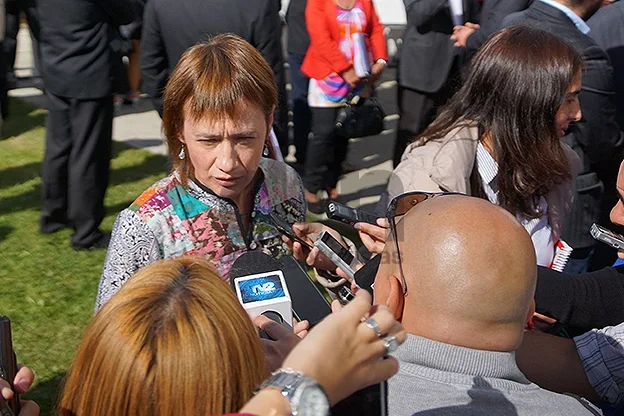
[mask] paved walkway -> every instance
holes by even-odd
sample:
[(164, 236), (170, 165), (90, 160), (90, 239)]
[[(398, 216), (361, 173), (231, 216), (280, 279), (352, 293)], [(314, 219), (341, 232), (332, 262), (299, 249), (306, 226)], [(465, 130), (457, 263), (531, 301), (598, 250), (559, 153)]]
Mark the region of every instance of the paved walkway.
[[(384, 189), (392, 168), (391, 160), (395, 137), (395, 130), (398, 119), (396, 104), (396, 92), (395, 71), (389, 68), (384, 75), (378, 88), (378, 96), (387, 114), (386, 121), (387, 130), (376, 136), (351, 140), (347, 162), (357, 169), (345, 175), (338, 184), (341, 201), (355, 207), (359, 207), (372, 211), (381, 193)], [(158, 154), (166, 154), (166, 147), (161, 136), (161, 120), (148, 99), (144, 99), (134, 106), (124, 106), (114, 120), (113, 133), (114, 140)], [(18, 34), (18, 46), (16, 62), (16, 73), (18, 77), (31, 77), (33, 68), (32, 49), (28, 29), (23, 27)], [(24, 87), (10, 91), (11, 96), (18, 97), (42, 107), (46, 104), (39, 89), (29, 88), (24, 80)], [(291, 159), (295, 149), (291, 145), (291, 154), (287, 160)]]

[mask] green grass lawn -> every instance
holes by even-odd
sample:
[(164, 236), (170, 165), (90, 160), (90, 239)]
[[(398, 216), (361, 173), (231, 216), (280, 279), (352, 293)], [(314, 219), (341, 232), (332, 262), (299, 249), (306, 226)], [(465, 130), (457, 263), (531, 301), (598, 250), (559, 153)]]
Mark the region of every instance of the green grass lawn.
[[(17, 100), (11, 100), (11, 118), (4, 123), (4, 139), (0, 141), (0, 315), (8, 315), (12, 321), (14, 345), (19, 361), (31, 367), (37, 375), (37, 382), (28, 397), (37, 401), (41, 405), (43, 415), (52, 414), (59, 386), (77, 348), (83, 329), (92, 316), (95, 296), (106, 251), (76, 252), (70, 248), (70, 230), (64, 230), (52, 235), (40, 235), (38, 231), (38, 219), (41, 203), (41, 185), (40, 170), (44, 147), (44, 127), (46, 112)], [(110, 184), (106, 198), (107, 214), (102, 226), (103, 230), (110, 230), (117, 213), (131, 203), (140, 193), (164, 174), (166, 158), (135, 149), (114, 142)]]

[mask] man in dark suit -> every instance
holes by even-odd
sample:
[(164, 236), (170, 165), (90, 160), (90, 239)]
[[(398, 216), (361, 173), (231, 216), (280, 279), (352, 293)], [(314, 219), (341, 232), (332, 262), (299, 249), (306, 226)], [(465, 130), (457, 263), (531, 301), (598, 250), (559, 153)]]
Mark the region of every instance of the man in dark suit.
[(101, 232), (99, 226), (104, 216), (104, 198), (108, 182), (112, 134), (113, 106), (112, 74), (113, 66), (110, 45), (118, 25), (130, 23), (134, 17), (132, 2), (125, 0), (39, 0), (41, 35), (42, 73), (46, 87), (48, 114), (46, 125), (46, 147), (42, 170), (43, 190), (43, 205), (40, 220), (40, 228), (43, 233), (54, 232), (66, 226), (72, 226), (75, 232), (71, 239), (72, 247), (77, 250), (104, 247), (108, 241), (108, 235)]
[(592, 18), (588, 20), (588, 24), (591, 28), (589, 35), (606, 51), (610, 58), (613, 67), (615, 98), (615, 102), (617, 113), (617, 121), (623, 131), (624, 129), (624, 1), (620, 1), (600, 9)]
[(310, 38), (307, 30), (305, 16), (305, 9), (307, 4), (307, 0), (290, 0), (286, 15), (286, 19), (288, 27), (288, 44), (287, 48), (290, 74), (291, 91), (294, 131), (294, 143), (296, 150), (295, 156), (298, 164), (302, 167), (306, 165), (308, 137), (311, 130), (312, 115), (307, 101), (309, 78), (301, 72), (301, 66), (310, 43)]
[(403, 38), (398, 71), (398, 102), (400, 118), (393, 158), (394, 166), (398, 164), (407, 144), (417, 135), (422, 132), (434, 118), (437, 108), (445, 103), (455, 90), (457, 78), (462, 59), (461, 50), (455, 48), (450, 37), (455, 26), (452, 15), (455, 14), (460, 24), (467, 22), (477, 22), (480, 3), (476, 0), (464, 0), (459, 2), (462, 6), (462, 16), (452, 12), (451, 7), (452, 0), (404, 0), (407, 16), (407, 25)]
[[(610, 209), (616, 203), (615, 182), (619, 166), (624, 156), (624, 136), (615, 119), (615, 107), (613, 99), (613, 71), (607, 55), (587, 34), (590, 30), (584, 21), (593, 15), (601, 5), (602, 0), (536, 0), (527, 10), (507, 16), (503, 22), (503, 28), (521, 24), (529, 24), (552, 33), (571, 43), (584, 56), (585, 65), (582, 77), (582, 88), (579, 98), (583, 120), (570, 126), (568, 134), (562, 139), (581, 156), (582, 168), (576, 180), (576, 191), (575, 200), (563, 231), (562, 238), (575, 249), (566, 268), (568, 273), (580, 273), (589, 267), (595, 243), (589, 232), (592, 223), (597, 222), (608, 224), (608, 216)], [(593, 263), (590, 267), (601, 268), (606, 265)], [(613, 258), (604, 262), (613, 262)]]
[(275, 75), (278, 88), (280, 106), (276, 112), (274, 127), (283, 155), (288, 153), (288, 138), (287, 121), (288, 113), (281, 41), (281, 20), (279, 16), (280, 0), (211, 0), (207, 1), (189, 0), (149, 0), (144, 11), (140, 64), (144, 90), (152, 99), (157, 110), (162, 118), (162, 104), (163, 92), (169, 77), (185, 50), (196, 43), (222, 33), (234, 33), (244, 38), (260, 51), (271, 67)]
[(471, 21), (465, 25), (454, 28), (454, 32), (452, 38), (455, 42), (455, 47), (466, 47), (466, 57), (469, 58), (496, 32), (500, 29), (501, 23), (506, 16), (512, 13), (524, 10), (531, 4), (533, 0), (483, 0), (483, 5), (480, 14), (480, 25), (474, 25)]

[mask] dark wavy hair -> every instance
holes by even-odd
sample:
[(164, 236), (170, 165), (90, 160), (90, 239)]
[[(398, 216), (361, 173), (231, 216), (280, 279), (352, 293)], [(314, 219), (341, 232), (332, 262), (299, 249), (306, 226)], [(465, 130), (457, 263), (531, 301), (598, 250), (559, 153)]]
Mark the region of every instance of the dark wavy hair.
[[(463, 125), (479, 127), (480, 134), (489, 133), (492, 137), (499, 170), (497, 180), (499, 205), (515, 215), (519, 211), (528, 218), (535, 218), (541, 215), (538, 203), (539, 197), (545, 195), (557, 185), (571, 179), (570, 167), (556, 131), (555, 122), (556, 115), (574, 79), (580, 73), (583, 63), (582, 56), (570, 45), (556, 36), (544, 31), (523, 25), (499, 31), (477, 52), (464, 75), (462, 87), (441, 111), (435, 120), (416, 140), (422, 143), (441, 139), (453, 129)], [(476, 166), (471, 179), (473, 196), (485, 197), (481, 182), (475, 179)]]

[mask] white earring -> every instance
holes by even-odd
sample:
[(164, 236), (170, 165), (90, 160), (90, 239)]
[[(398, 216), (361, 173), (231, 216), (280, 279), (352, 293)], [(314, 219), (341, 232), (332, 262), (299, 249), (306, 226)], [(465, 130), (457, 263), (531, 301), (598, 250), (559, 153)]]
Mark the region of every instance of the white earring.
[(185, 152), (184, 147), (183, 145), (180, 151), (178, 156), (180, 160), (186, 159), (185, 158)]
[(265, 144), (263, 150), (263, 155), (264, 157), (268, 157), (269, 155), (269, 149), (266, 143)]

